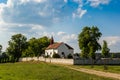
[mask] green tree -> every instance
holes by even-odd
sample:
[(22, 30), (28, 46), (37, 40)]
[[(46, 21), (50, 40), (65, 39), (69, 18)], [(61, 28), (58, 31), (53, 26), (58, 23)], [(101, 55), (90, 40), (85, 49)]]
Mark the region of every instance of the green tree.
[(45, 50), (50, 44), (50, 39), (47, 37), (46, 36), (39, 38), (38, 41), (40, 45), (38, 46), (41, 48), (40, 53), (41, 54), (39, 55), (44, 54)]
[(22, 54), (22, 53), (26, 48), (26, 43), (27, 45), (26, 41), (27, 39), (24, 35), (20, 34), (16, 34), (12, 36), (10, 41), (8, 42), (9, 44), (8, 43), (9, 47), (7, 49), (7, 53), (9, 54), (12, 61), (18, 61)]
[(28, 47), (23, 53), (24, 58), (26, 56), (31, 56), (29, 57), (37, 56), (37, 57), (44, 53), (45, 49), (47, 48), (50, 43), (50, 41), (48, 37), (45, 36), (37, 39), (35, 38), (31, 38), (28, 42)]
[(84, 58), (91, 58), (92, 61), (92, 63), (95, 58), (95, 52), (101, 49), (101, 47), (99, 43), (98, 42), (98, 41), (102, 34), (97, 27), (93, 26), (91, 27), (84, 27), (82, 30), (82, 31), (78, 36), (79, 47), (81, 50), (81, 56)]
[(104, 39), (102, 49), (102, 55), (104, 58), (104, 68), (106, 71), (107, 67), (106, 65), (107, 59), (109, 55), (110, 50), (107, 45), (107, 43)]
[(2, 49), (2, 45), (0, 45), (0, 55), (2, 51), (1, 52)]

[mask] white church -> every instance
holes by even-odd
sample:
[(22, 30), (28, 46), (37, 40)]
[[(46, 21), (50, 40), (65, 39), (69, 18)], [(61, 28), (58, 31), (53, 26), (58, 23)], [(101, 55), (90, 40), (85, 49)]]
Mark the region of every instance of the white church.
[(54, 43), (54, 41), (53, 37), (51, 37), (50, 44), (46, 49), (45, 52), (45, 56), (48, 56), (52, 57), (54, 53), (55, 54), (59, 54), (62, 59), (64, 57), (65, 58), (70, 54), (72, 54), (73, 56), (74, 50), (72, 47), (65, 43), (64, 42)]

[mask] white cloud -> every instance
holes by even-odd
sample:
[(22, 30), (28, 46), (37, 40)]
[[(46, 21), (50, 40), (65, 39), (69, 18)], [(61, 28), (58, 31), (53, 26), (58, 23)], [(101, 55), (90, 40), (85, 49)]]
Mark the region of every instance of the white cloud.
[(64, 0), (65, 3), (69, 2), (67, 1), (69, 0)]
[(39, 15), (45, 17), (46, 15), (46, 13), (45, 12), (41, 12), (40, 10)]
[(84, 1), (82, 0), (72, 0), (75, 2), (82, 3)]
[(56, 34), (59, 36), (66, 34), (65, 32), (61, 31), (60, 31)]
[(80, 51), (77, 40), (77, 35), (75, 34), (66, 34), (68, 33), (61, 35), (63, 36), (58, 36), (59, 41), (58, 39), (59, 42), (63, 42), (68, 44), (74, 48), (74, 52), (77, 53), (75, 52), (79, 53)]
[(56, 38), (58, 40), (55, 42), (64, 42), (68, 43), (73, 42), (77, 40), (77, 35), (75, 34), (69, 34), (65, 32), (61, 31), (57, 32), (58, 33), (53, 32), (49, 32), (43, 31), (45, 32), (40, 33), (42, 32), (38, 33), (40, 32), (36, 33), (39, 35), (51, 37), (52, 36)]
[(14, 0), (8, 0), (7, 3), (7, 7), (13, 7), (14, 3), (13, 4)]
[(109, 4), (110, 0), (88, 0), (88, 3), (90, 3), (90, 6), (95, 7), (99, 6), (101, 4)]
[(29, 2), (42, 3), (46, 2), (46, 0), (19, 0), (21, 4), (24, 4)]
[[(0, 19), (4, 20), (4, 22), (9, 23), (15, 23), (24, 24), (22, 23), (27, 24), (34, 24), (47, 26), (51, 26), (51, 25), (56, 23), (57, 22), (62, 21), (59, 19), (63, 19), (67, 15), (69, 15), (65, 13), (64, 15), (62, 11), (61, 12), (62, 5), (63, 7), (65, 3), (62, 3), (65, 1), (57, 0), (51, 2), (50, 0), (8, 0), (7, 3), (0, 3)], [(68, 13), (71, 14), (73, 13)]]
[(73, 18), (79, 17), (77, 18), (82, 18), (83, 15), (86, 14), (87, 10), (83, 10), (80, 8), (78, 8), (77, 11), (72, 14)]
[(120, 41), (120, 37), (118, 36), (109, 36), (107, 37), (102, 37), (101, 41), (106, 40), (108, 44), (108, 46), (112, 46), (117, 45)]
[(46, 0), (32, 0), (39, 3), (47, 2), (46, 1)]
[(104, 36), (106, 37), (101, 37), (101, 39), (99, 41), (102, 47), (103, 43), (103, 40), (106, 40), (108, 45), (108, 47), (110, 50), (110, 52), (120, 52), (120, 44), (119, 46), (120, 42), (120, 36)]
[(57, 23), (60, 22), (60, 18), (56, 18), (58, 17), (54, 18), (53, 19), (53, 23)]
[(20, 2), (20, 4), (24, 4), (30, 2), (30, 0), (19, 0)]
[(84, 0), (72, 0), (75, 2), (79, 4), (78, 8), (79, 7), (82, 8), (84, 4), (83, 1)]
[(14, 33), (20, 33), (25, 34), (25, 33), (29, 34), (31, 32), (37, 32), (42, 31), (46, 28), (44, 26), (35, 24), (27, 24), (13, 23), (8, 23), (1, 21), (0, 22), (0, 32)]
[(37, 34), (42, 36), (46, 36), (50, 38), (51, 36), (55, 36), (57, 35), (53, 32), (49, 32), (43, 31), (45, 32), (40, 33), (42, 32), (38, 32)]
[(31, 26), (33, 30), (40, 30), (38, 31), (43, 30), (44, 30), (44, 26), (40, 25), (29, 24), (29, 26)]
[(77, 35), (75, 34), (65, 34), (67, 35), (63, 35), (60, 40), (62, 42), (71, 43), (69, 42), (74, 42), (74, 40), (77, 40)]

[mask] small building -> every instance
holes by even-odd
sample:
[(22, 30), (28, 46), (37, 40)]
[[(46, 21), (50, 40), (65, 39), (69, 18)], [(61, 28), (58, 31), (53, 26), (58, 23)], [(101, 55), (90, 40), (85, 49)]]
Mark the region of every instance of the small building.
[(52, 36), (50, 43), (50, 45), (46, 48), (45, 52), (45, 56), (49, 56), (52, 57), (54, 53), (55, 54), (59, 54), (61, 58), (65, 58), (70, 54), (72, 54), (73, 56), (74, 50), (72, 47), (65, 43), (64, 42), (54, 43), (54, 40)]

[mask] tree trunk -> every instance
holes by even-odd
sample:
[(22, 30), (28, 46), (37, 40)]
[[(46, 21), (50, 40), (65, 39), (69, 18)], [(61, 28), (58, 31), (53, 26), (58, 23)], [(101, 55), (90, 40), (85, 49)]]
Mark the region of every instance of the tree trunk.
[(107, 70), (108, 68), (106, 64), (107, 60), (105, 57), (104, 62), (104, 70)]
[(94, 59), (91, 59), (91, 68), (94, 68)]

